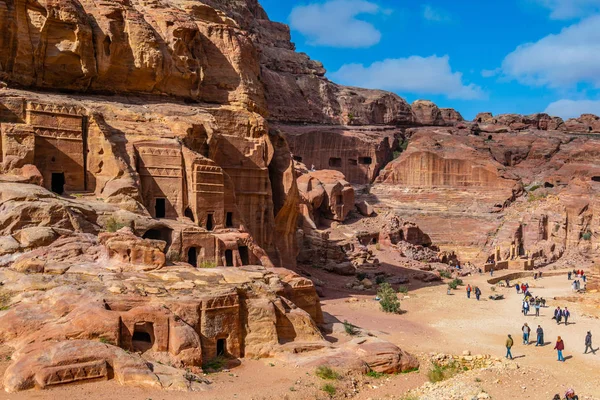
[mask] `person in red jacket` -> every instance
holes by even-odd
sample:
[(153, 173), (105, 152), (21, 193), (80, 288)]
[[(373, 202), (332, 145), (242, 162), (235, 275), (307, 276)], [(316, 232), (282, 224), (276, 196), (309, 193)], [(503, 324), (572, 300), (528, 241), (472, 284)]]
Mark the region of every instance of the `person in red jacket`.
[(565, 360), (562, 353), (565, 347), (564, 348), (564, 343), (561, 338), (562, 337), (558, 336), (557, 341), (555, 345), (554, 349), (557, 350), (558, 360), (556, 361), (560, 361), (564, 362)]
[(472, 289), (470, 284), (468, 284), (466, 288), (467, 296), (467, 298), (470, 298), (471, 291)]

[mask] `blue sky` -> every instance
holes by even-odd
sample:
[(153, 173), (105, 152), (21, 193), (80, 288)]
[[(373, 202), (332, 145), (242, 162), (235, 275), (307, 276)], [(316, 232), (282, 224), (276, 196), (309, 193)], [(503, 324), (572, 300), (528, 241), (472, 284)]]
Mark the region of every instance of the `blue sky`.
[(299, 50), (324, 63), (330, 80), (343, 84), (394, 91), (411, 102), (417, 99), (428, 99), (443, 107), (454, 107), (466, 118), (471, 119), (479, 112), (530, 114), (536, 112), (545, 112), (567, 118), (588, 112), (600, 115), (600, 0), (425, 0), (260, 0), (271, 19), (289, 24), (292, 29), (292, 39)]

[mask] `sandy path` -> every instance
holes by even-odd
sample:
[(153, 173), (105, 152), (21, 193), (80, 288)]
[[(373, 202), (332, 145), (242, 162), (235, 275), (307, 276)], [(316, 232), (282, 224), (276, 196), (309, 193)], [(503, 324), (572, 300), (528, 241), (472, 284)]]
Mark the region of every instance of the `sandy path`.
[[(358, 326), (377, 332), (382, 337), (412, 352), (439, 352), (461, 354), (463, 350), (469, 350), (474, 354), (480, 353), (501, 356), (505, 354), (504, 342), (507, 334), (511, 333), (515, 341), (513, 354), (521, 365), (541, 370), (543, 374), (554, 378), (548, 387), (540, 387), (539, 399), (544, 399), (547, 394), (563, 391), (568, 387), (576, 387), (578, 392), (600, 397), (600, 386), (597, 381), (600, 364), (600, 351), (595, 355), (583, 355), (585, 334), (590, 329), (595, 336), (595, 345), (600, 345), (600, 321), (580, 314), (577, 304), (567, 304), (572, 314), (570, 326), (558, 325), (551, 319), (555, 305), (564, 306), (552, 300), (548, 300), (549, 307), (541, 309), (540, 318), (530, 315), (526, 317), (520, 312), (522, 296), (516, 294), (514, 289), (499, 288), (496, 292), (506, 295), (506, 300), (496, 301), (486, 299), (492, 292), (486, 281), (487, 276), (476, 276), (463, 279), (468, 283), (479, 285), (483, 292), (482, 300), (467, 299), (464, 289), (454, 291), (454, 295), (447, 296), (445, 286), (436, 285), (409, 292), (409, 298), (402, 301), (402, 308), (408, 312), (399, 316), (382, 314), (372, 296), (356, 296), (360, 302), (348, 302), (342, 298), (323, 301), (324, 311), (341, 321), (346, 320)], [(550, 299), (556, 296), (572, 295), (569, 284), (564, 276), (545, 278), (536, 282), (530, 281), (532, 293)], [(526, 321), (534, 332), (539, 323), (545, 331), (545, 342), (553, 342), (543, 347), (522, 345), (521, 327)], [(557, 335), (561, 335), (566, 345), (565, 356), (568, 362), (562, 363), (556, 362), (556, 353), (553, 349)]]

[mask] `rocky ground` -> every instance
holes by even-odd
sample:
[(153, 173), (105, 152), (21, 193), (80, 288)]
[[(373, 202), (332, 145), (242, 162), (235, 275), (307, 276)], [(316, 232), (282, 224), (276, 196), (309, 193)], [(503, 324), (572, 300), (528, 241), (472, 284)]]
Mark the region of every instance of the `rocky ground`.
[[(316, 366), (309, 361), (321, 355), (294, 356), (287, 353), (260, 360), (243, 359), (239, 365), (230, 365), (224, 371), (200, 376), (211, 384), (202, 384), (202, 398), (213, 399), (281, 399), (330, 398), (322, 389), (328, 383), (337, 388), (335, 398), (380, 399), (449, 399), (482, 398), (503, 399), (516, 394), (532, 399), (548, 399), (572, 386), (582, 398), (597, 399), (600, 395), (593, 377), (600, 363), (600, 355), (583, 355), (583, 338), (588, 330), (600, 332), (598, 308), (587, 307), (597, 301), (598, 293), (572, 294), (565, 273), (537, 280), (527, 279), (533, 293), (548, 298), (548, 307), (542, 310), (540, 317), (521, 315), (520, 310), (521, 296), (509, 289), (487, 283), (488, 275), (463, 277), (465, 282), (483, 289), (482, 301), (467, 298), (462, 287), (448, 296), (444, 282), (425, 283), (409, 280), (407, 295), (400, 295), (403, 314), (397, 315), (382, 313), (373, 293), (351, 292), (344, 287), (344, 278), (333, 274), (324, 290), (322, 305), (327, 328), (325, 338), (341, 348), (357, 339), (347, 333), (342, 322), (346, 321), (371, 334), (413, 351), (419, 357), (421, 365), (419, 371), (402, 374), (375, 374), (371, 376), (344, 372), (345, 368), (336, 368), (342, 375), (340, 379), (329, 381), (316, 377)], [(195, 398), (198, 394), (174, 392), (118, 386), (114, 380), (97, 382), (87, 385), (58, 387), (42, 392), (27, 392), (5, 395), (10, 399), (38, 398), (47, 399), (68, 396), (94, 398), (153, 398), (180, 399)], [(479, 355), (491, 355), (492, 364), (465, 372), (458, 368), (456, 375), (439, 383), (429, 383), (430, 359), (440, 353), (460, 356), (468, 350), (474, 359)], [(545, 330), (547, 344), (541, 348), (520, 344), (520, 328), (525, 321), (535, 328), (539, 323)], [(549, 317), (556, 305), (568, 306), (573, 315), (569, 326), (557, 325)], [(552, 345), (558, 334), (565, 340), (567, 362), (557, 363)], [(504, 340), (508, 332), (515, 338), (514, 362), (503, 362)], [(11, 350), (3, 346), (0, 370), (4, 370), (10, 362)], [(493, 301), (486, 298), (493, 293), (504, 294), (505, 300)], [(389, 258), (381, 251), (379, 257), (383, 260)], [(321, 277), (328, 272), (314, 271)], [(548, 274), (557, 272), (548, 267)]]

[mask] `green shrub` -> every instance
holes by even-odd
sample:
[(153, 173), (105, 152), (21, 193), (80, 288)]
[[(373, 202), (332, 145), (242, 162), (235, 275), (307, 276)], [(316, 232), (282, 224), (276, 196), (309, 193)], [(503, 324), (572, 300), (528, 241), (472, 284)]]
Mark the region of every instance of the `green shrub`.
[(417, 367), (413, 367), (415, 368), (411, 368), (401, 372), (402, 374), (406, 374), (414, 372), (418, 372), (419, 370), (419, 368)]
[(582, 235), (582, 239), (587, 241), (591, 240), (592, 236), (592, 232), (588, 231), (583, 234)]
[(113, 217), (111, 217), (106, 220), (105, 227), (105, 229), (109, 232), (113, 232), (113, 233), (121, 229), (122, 228), (127, 226), (126, 224), (118, 221)]
[(376, 295), (380, 298), (380, 304), (381, 308), (384, 312), (393, 313), (398, 313), (400, 310), (400, 302), (397, 297), (397, 295), (389, 283), (382, 283)]
[(331, 384), (327, 383), (329, 384), (324, 384), (321, 389), (325, 392), (330, 396), (332, 397), (336, 394), (337, 390), (335, 386)]
[(356, 335), (358, 332), (357, 327), (354, 325), (344, 320), (343, 324), (345, 332), (349, 335), (352, 336)]
[(463, 281), (461, 279), (455, 278), (454, 280), (448, 283), (448, 284), (451, 289), (456, 290), (458, 287), (459, 286), (463, 285)]
[(107, 344), (112, 344), (110, 340), (107, 338), (103, 337), (99, 337), (99, 341), (102, 343)]
[(430, 382), (434, 383), (442, 381), (450, 378), (458, 373), (458, 369), (456, 365), (452, 364), (447, 366), (442, 366), (434, 362), (428, 372), (428, 377)]
[(387, 374), (378, 372), (373, 370), (370, 370), (370, 371), (366, 373), (366, 376), (373, 378), (379, 379), (380, 378), (387, 376)]
[(463, 279), (456, 278), (452, 281), (458, 286), (463, 286), (464, 284), (462, 280)]
[(452, 276), (451, 273), (445, 270), (441, 270), (443, 271), (440, 271), (440, 276), (443, 278), (449, 279), (453, 277)]
[(376, 284), (380, 285), (380, 284), (384, 283), (386, 279), (384, 275), (378, 275), (375, 280)]
[(206, 260), (199, 263), (198, 264), (198, 268), (216, 268), (217, 264), (213, 261), (206, 261)]
[(541, 186), (540, 184), (536, 184), (532, 186), (528, 189), (528, 192), (533, 192), (540, 188)]
[(407, 294), (409, 290), (408, 287), (404, 286), (399, 286), (397, 291), (398, 293)]
[(544, 199), (547, 197), (547, 193), (541, 193), (537, 195), (533, 193), (529, 193), (528, 196), (528, 202), (532, 202)]
[(326, 380), (337, 380), (341, 378), (341, 376), (338, 372), (327, 366), (323, 365), (318, 367), (315, 371), (315, 375), (320, 378)]
[(209, 360), (202, 365), (202, 367), (205, 372), (208, 371), (218, 371), (224, 368), (227, 363), (227, 359), (223, 356), (218, 356), (214, 358), (210, 360)]

